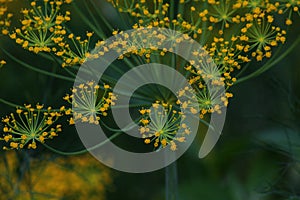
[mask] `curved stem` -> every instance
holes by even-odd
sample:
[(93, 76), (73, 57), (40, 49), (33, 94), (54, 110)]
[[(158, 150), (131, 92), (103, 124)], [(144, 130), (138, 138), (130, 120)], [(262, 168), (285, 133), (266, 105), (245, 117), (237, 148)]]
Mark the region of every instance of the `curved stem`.
[(58, 154), (67, 156), (78, 155), (83, 154), (96, 149), (102, 146), (108, 142), (112, 140), (122, 134), (122, 132), (118, 132), (116, 133), (108, 138), (108, 139), (94, 146), (87, 149), (79, 150), (81, 151), (71, 152), (64, 152), (56, 149), (44, 143), (41, 144), (44, 146), (51, 151), (53, 151), (53, 152)]
[(107, 26), (110, 31), (114, 30), (113, 29), (113, 28), (103, 15), (100, 10), (98, 6), (97, 6), (93, 0), (90, 0), (91, 3), (95, 9), (98, 15), (106, 26)]
[(74, 80), (75, 79), (71, 78), (61, 75), (53, 73), (43, 70), (39, 69), (28, 64), (22, 61), (14, 56), (5, 50), (3, 48), (2, 50), (6, 55), (19, 64), (29, 69), (34, 71), (45, 75), (50, 76), (64, 80), (74, 82)]
[(95, 27), (86, 16), (82, 13), (81, 9), (79, 9), (78, 5), (74, 2), (73, 4), (76, 11), (83, 21), (85, 23), (98, 35), (101, 39), (105, 39), (106, 37), (103, 31), (103, 30), (100, 29), (100, 30)]
[(0, 102), (9, 106), (16, 108), (17, 107), (22, 107), (20, 108), (24, 107), (17, 104), (15, 104), (11, 102), (5, 100), (1, 98), (0, 97)]
[[(95, 25), (95, 28), (96, 26), (98, 30), (100, 29), (101, 31), (101, 28), (99, 24), (99, 22), (94, 15), (94, 14), (89, 5), (88, 6), (88, 1), (84, 0), (86, 1), (82, 1), (84, 5), (85, 9), (89, 12), (86, 14), (89, 14), (89, 18), (92, 19)], [(95, 8), (96, 8), (94, 4), (93, 6)]]
[(251, 62), (247, 62), (249, 63), (245, 64), (245, 66), (243, 66), (241, 70), (240, 70), (236, 76), (237, 79), (247, 70), (250, 65)]
[[(7, 105), (11, 107), (18, 108), (27, 109), (23, 106), (21, 106), (17, 104), (11, 102), (3, 99), (1, 97), (0, 99), (0, 103), (6, 104)], [(51, 109), (51, 111), (56, 112), (60, 111), (60, 109)], [(47, 109), (41, 109), (38, 111), (46, 112), (49, 110)]]
[[(57, 58), (58, 57), (56, 57), (52, 54), (50, 54), (49, 59), (55, 62), (60, 66), (61, 66), (61, 64)], [(73, 77), (74, 77), (74, 80), (76, 78), (76, 74), (75, 74), (68, 69), (68, 67), (64, 67), (63, 69), (70, 75)]]
[(105, 123), (102, 121), (100, 121), (102, 125), (108, 129), (109, 131), (118, 132), (122, 131), (124, 132), (128, 131), (137, 126), (137, 124), (141, 119), (141, 118), (140, 116), (137, 120), (132, 122), (125, 127), (121, 130), (122, 129), (117, 129), (111, 128)]
[(238, 79), (235, 83), (236, 84), (243, 82), (259, 75), (271, 68), (271, 67), (275, 65), (283, 59), (297, 46), (300, 41), (300, 35), (295, 42), (283, 53), (277, 58), (274, 60), (265, 64), (264, 66), (252, 73), (242, 78)]

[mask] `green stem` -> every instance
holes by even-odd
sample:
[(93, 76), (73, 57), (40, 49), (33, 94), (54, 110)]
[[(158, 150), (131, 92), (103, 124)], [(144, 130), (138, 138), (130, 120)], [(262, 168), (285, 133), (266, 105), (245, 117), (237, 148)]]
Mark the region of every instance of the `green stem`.
[(5, 50), (3, 48), (2, 50), (6, 55), (19, 64), (29, 69), (34, 71), (45, 75), (50, 76), (64, 80), (74, 82), (74, 80), (75, 79), (71, 78), (61, 75), (53, 73), (43, 70), (39, 69), (28, 64), (20, 60)]
[(98, 15), (104, 23), (108, 28), (111, 32), (113, 29), (113, 28), (103, 15), (100, 11), (99, 7), (98, 9), (97, 6), (93, 0), (90, 0), (91, 3), (95, 9)]
[[(205, 35), (207, 34), (207, 29), (205, 28), (209, 26), (207, 26), (207, 21), (203, 22), (202, 23), (202, 27), (201, 25), (202, 32), (199, 43), (202, 45), (205, 45), (206, 44), (206, 40), (208, 40), (205, 38), (209, 38)], [(203, 9), (207, 9), (208, 8), (208, 4), (206, 0), (203, 4)]]
[[(58, 57), (56, 57), (52, 54), (50, 54), (49, 58), (46, 58), (53, 61), (57, 63), (59, 67), (60, 65), (61, 67), (61, 64), (57, 58)], [(72, 72), (67, 68), (69, 67), (64, 67), (63, 69), (70, 75), (75, 78), (76, 78), (76, 74)]]
[(122, 132), (118, 132), (116, 133), (108, 138), (108, 139), (90, 148), (81, 150), (76, 152), (64, 152), (56, 149), (44, 143), (41, 144), (45, 146), (45, 147), (51, 151), (53, 151), (53, 152), (58, 154), (67, 156), (78, 155), (83, 154), (96, 149), (102, 146), (108, 142), (112, 140), (122, 134)]
[(178, 180), (177, 169), (176, 160), (175, 162), (171, 164), (165, 168), (165, 178), (166, 190), (165, 189), (166, 198), (164, 199), (169, 200), (177, 200), (179, 199), (178, 192)]
[(297, 46), (300, 41), (300, 35), (295, 42), (283, 53), (278, 57), (272, 61), (267, 63), (262, 67), (254, 72), (242, 78), (238, 79), (235, 83), (236, 84), (241, 83), (245, 81), (258, 76), (272, 67), (278, 63), (283, 59)]
[[(11, 102), (3, 99), (1, 97), (0, 99), (0, 103), (2, 103), (11, 107), (25, 109), (27, 109), (23, 106), (21, 106), (17, 104)], [(59, 109), (51, 109), (51, 111), (55, 112), (59, 112), (61, 110)], [(47, 109), (41, 109), (38, 111), (46, 112), (49, 110)]]
[(174, 18), (175, 16), (175, 0), (171, 0), (170, 3), (170, 13), (169, 18), (171, 22)]
[(101, 39), (105, 39), (106, 37), (103, 31), (104, 30), (98, 29), (92, 24), (88, 18), (86, 18), (86, 16), (82, 13), (81, 8), (80, 10), (75, 2), (73, 4), (76, 11), (83, 21), (85, 23), (98, 35)]
[(102, 125), (108, 129), (110, 131), (114, 132), (118, 132), (122, 131), (125, 132), (130, 130), (135, 127), (137, 123), (140, 123), (138, 122), (142, 119), (141, 118), (140, 116), (138, 119), (132, 122), (122, 129), (123, 130), (111, 128), (106, 124), (102, 121), (100, 121)]
[(118, 16), (118, 17), (120, 20), (123, 27), (123, 28), (128, 29), (128, 28), (132, 28), (130, 24), (128, 22), (130, 21), (125, 20), (125, 19), (127, 15), (123, 13), (122, 13), (117, 9), (119, 8), (116, 8)]
[[(95, 24), (97, 28), (101, 30), (101, 26), (100, 28), (99, 23), (98, 21), (95, 17), (92, 10), (90, 8), (90, 6), (89, 6), (87, 1), (85, 0), (86, 1), (82, 1), (86, 9), (87, 10), (90, 17), (94, 22), (94, 24)], [(95, 5), (94, 6), (93, 4), (94, 8), (96, 8)]]
[(181, 14), (182, 16), (183, 17), (184, 17), (184, 13), (185, 3), (178, 3), (178, 10), (177, 14)]
[(50, 55), (43, 52), (41, 52), (38, 54), (42, 57), (51, 61), (53, 60), (53, 57), (51, 53)]
[(0, 102), (9, 106), (16, 108), (17, 107), (21, 107), (22, 109), (23, 106), (18, 105), (5, 100), (1, 98), (0, 97)]
[(251, 62), (247, 62), (249, 63), (245, 64), (245, 66), (243, 66), (241, 70), (240, 70), (236, 76), (237, 79), (247, 70), (250, 65)]

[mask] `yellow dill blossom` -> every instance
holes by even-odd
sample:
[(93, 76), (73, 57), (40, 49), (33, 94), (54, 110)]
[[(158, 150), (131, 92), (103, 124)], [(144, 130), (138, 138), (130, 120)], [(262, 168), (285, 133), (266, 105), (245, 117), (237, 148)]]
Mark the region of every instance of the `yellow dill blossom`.
[[(286, 42), (287, 38), (287, 26), (293, 25), (294, 18), (294, 14), (299, 14), (300, 0), (294, 0), (266, 1), (260, 0), (213, 0), (191, 1), (181, 1), (176, 5), (177, 11), (173, 11), (174, 1), (163, 1), (159, 0), (149, 1), (118, 1), (107, 0), (117, 8), (119, 12), (125, 12), (132, 16), (134, 21), (133, 28), (139, 30), (143, 28), (160, 27), (177, 31), (194, 39), (202, 45), (212, 59), (211, 63), (214, 63), (217, 67), (201, 67), (193, 65), (203, 58), (202, 52), (190, 52), (196, 56), (199, 55), (199, 60), (189, 60), (185, 63), (180, 61), (176, 63), (176, 69), (181, 71), (185, 68), (189, 82), (195, 90), (197, 95), (196, 99), (199, 105), (190, 105), (189, 102), (182, 102), (190, 112), (195, 112), (195, 106), (200, 106), (201, 111), (200, 118), (203, 118), (205, 114), (216, 112), (220, 113), (222, 107), (227, 106), (231, 95), (219, 96), (217, 91), (213, 91), (210, 95), (204, 80), (209, 80), (212, 85), (225, 87), (226, 91), (238, 81), (238, 77), (245, 71), (238, 72), (249, 64), (256, 62), (263, 66), (265, 62), (260, 62), (271, 58), (279, 52), (281, 48), (278, 48)], [(156, 60), (163, 61), (170, 57), (172, 48), (162, 50), (155, 48), (147, 48), (141, 45), (145, 43), (140, 41), (143, 37), (136, 36), (136, 41), (127, 41), (124, 34), (115, 46), (120, 46), (120, 49), (126, 49), (127, 52), (120, 56), (120, 59), (125, 59), (131, 55), (140, 56), (144, 62), (150, 62), (150, 58), (157, 56)], [(166, 33), (158, 35), (153, 34), (148, 36), (145, 30), (146, 40), (150, 42), (156, 41), (158, 45), (170, 40), (174, 41), (174, 47), (184, 39), (176, 37), (172, 31), (165, 31)], [(141, 124), (146, 125), (149, 123), (148, 119), (141, 120)], [(183, 95), (190, 92), (183, 89), (179, 92)], [(102, 56), (107, 52), (103, 49), (98, 56)], [(276, 20), (279, 16), (284, 20)], [(146, 144), (150, 142), (147, 137)], [(141, 131), (145, 132), (144, 127)]]
[[(9, 33), (9, 28), (11, 24), (11, 19), (13, 16), (13, 14), (8, 12), (8, 7), (9, 2), (12, 2), (12, 0), (1, 0), (0, 3), (0, 36), (3, 35), (8, 35)], [(0, 62), (0, 68), (3, 67), (6, 63), (6, 61), (2, 60)]]
[(281, 43), (285, 43), (286, 37), (285, 38), (286, 31), (282, 30), (280, 27), (272, 26), (269, 22), (268, 23), (266, 18), (259, 18), (255, 19), (254, 23), (249, 24), (247, 29), (243, 38), (241, 36), (240, 39), (241, 41), (249, 43), (250, 47), (248, 50), (253, 50), (252, 56), (257, 58), (255, 59), (260, 60), (262, 60), (258, 58), (261, 56), (264, 56), (268, 58), (273, 48), (277, 46)]
[(44, 110), (42, 110), (43, 106), (38, 104), (35, 108), (30, 105), (27, 105), (23, 108), (17, 108), (16, 113), (12, 113), (8, 116), (7, 116), (1, 120), (5, 125), (3, 129), (4, 133), (0, 140), (4, 140), (8, 145), (2, 149), (21, 149), (26, 147), (30, 149), (37, 149), (37, 142), (44, 143), (46, 139), (51, 139), (59, 135), (57, 134), (62, 131), (61, 125), (56, 123), (57, 121), (62, 115), (60, 112), (52, 111), (51, 107)]
[[(285, 37), (283, 33), (284, 27), (277, 31), (279, 27), (275, 26), (274, 19), (276, 14), (281, 10), (281, 14), (291, 12), (299, 13), (300, 0), (283, 0), (275, 2), (256, 0), (236, 0), (232, 1), (228, 0), (218, 0), (220, 1), (211, 0), (195, 1), (191, 5), (182, 0), (178, 15), (171, 20), (169, 17), (169, 4), (163, 1), (155, 0), (153, 4), (130, 1), (125, 3), (122, 1), (109, 1), (122, 12), (126, 12), (132, 15), (139, 22), (132, 28), (137, 28), (140, 26), (165, 27), (185, 33), (207, 46), (211, 46), (215, 45), (214, 37), (218, 37), (227, 42), (226, 47), (230, 48), (232, 56), (229, 59), (225, 56), (225, 61), (229, 60), (229, 65), (235, 64), (234, 68), (240, 69), (242, 64), (251, 61), (243, 51), (247, 53), (255, 48), (256, 53), (252, 55), (257, 60), (261, 60), (272, 56), (272, 49), (276, 46), (285, 41)], [(218, 50), (212, 47), (214, 57), (223, 60), (223, 57), (219, 57), (220, 52), (223, 53), (222, 50)], [(285, 23), (288, 25), (292, 24), (291, 13), (290, 13)], [(221, 66), (229, 72), (233, 72), (233, 67)], [(232, 40), (230, 34), (234, 31), (236, 39)], [(266, 45), (272, 48), (268, 50), (261, 49)], [(162, 51), (161, 55), (166, 54)], [(185, 12), (187, 10), (190, 12)]]
[(286, 25), (292, 25), (292, 20), (290, 19), (286, 19), (286, 23), (285, 21)]
[[(228, 92), (224, 95), (220, 95), (218, 90), (216, 89), (217, 90), (211, 89), (209, 92), (205, 85), (199, 86), (200, 84), (199, 85), (195, 84), (193, 89), (185, 88), (181, 90), (178, 92), (179, 98), (178, 104), (181, 104), (181, 107), (185, 110), (183, 111), (187, 110), (193, 114), (197, 114), (196, 106), (197, 107), (199, 107), (200, 112), (200, 116), (198, 117), (202, 118), (207, 114), (216, 112), (217, 113), (221, 114), (222, 113), (221, 109), (224, 107), (227, 107), (228, 103), (228, 99), (233, 97), (233, 94)], [(195, 91), (197, 91), (195, 97), (193, 97), (194, 90)], [(192, 102), (196, 102), (194, 101), (198, 102), (195, 104), (190, 103)], [(197, 98), (192, 101), (191, 100), (193, 99), (190, 98)], [(186, 100), (181, 100), (179, 99), (188, 99)]]
[(190, 134), (190, 129), (182, 122), (184, 118), (184, 114), (177, 110), (173, 108), (173, 106), (169, 104), (157, 101), (152, 105), (152, 109), (143, 109), (139, 111), (142, 115), (140, 130), (139, 128), (141, 134), (144, 139), (144, 144), (152, 144), (156, 148), (164, 148), (168, 146), (172, 150), (176, 151), (176, 142), (184, 142), (186, 137)]
[(113, 93), (109, 91), (110, 87), (106, 84), (101, 87), (93, 81), (90, 81), (85, 84), (81, 84), (77, 86), (72, 89), (72, 95), (66, 95), (63, 99), (73, 105), (73, 110), (66, 109), (66, 114), (69, 115), (73, 114), (74, 118), (70, 119), (69, 123), (72, 124), (79, 120), (83, 122), (94, 124), (99, 124), (100, 116), (106, 116), (109, 109), (111, 105), (114, 105), (116, 97)]
[(4, 66), (3, 65), (7, 64), (6, 63), (6, 61), (5, 60), (1, 60), (0, 63), (0, 68)]
[(58, 47), (58, 49), (56, 53), (55, 52), (56, 56), (61, 57), (63, 60), (62, 67), (70, 66), (79, 65), (83, 64), (87, 58), (92, 58), (92, 57), (89, 52), (90, 44), (90, 40), (93, 35), (93, 33), (91, 32), (87, 32), (86, 35), (86, 39), (81, 39), (81, 37), (77, 36), (77, 37), (72, 33), (67, 36), (67, 39), (61, 38), (63, 37), (58, 38), (54, 38), (53, 40), (56, 44)]
[[(250, 58), (249, 60), (247, 56), (242, 56), (243, 50), (247, 48), (247, 46), (236, 44), (231, 40), (235, 40), (235, 36), (233, 36), (230, 41), (224, 40), (224, 38), (220, 37), (214, 37), (214, 42), (213, 42), (209, 45), (204, 46), (204, 49), (209, 53), (210, 57), (212, 57), (214, 62), (219, 70), (218, 72), (213, 72), (216, 73), (223, 74), (227, 73), (230, 74), (234, 72), (234, 70), (239, 69), (241, 68), (241, 64), (245, 63), (250, 62)], [(199, 69), (195, 69), (197, 70), (194, 70), (193, 74), (201, 75), (202, 71), (199, 71)], [(204, 70), (211, 69), (208, 67), (204, 67)], [(229, 78), (229, 76), (225, 76), (226, 80), (231, 81), (226, 78)], [(213, 73), (211, 72), (206, 72), (206, 74), (209, 73)]]
[(286, 14), (287, 18), (286, 21), (286, 25), (291, 25), (292, 23), (292, 18), (294, 14), (298, 14), (299, 17), (300, 15), (299, 9), (300, 7), (300, 0), (280, 0), (280, 1), (275, 2), (277, 10), (278, 14), (282, 15)]
[(66, 31), (63, 25), (66, 22), (70, 20), (70, 12), (68, 11), (64, 12), (64, 14), (61, 14), (61, 6), (65, 3), (69, 3), (66, 1), (54, 1), (45, 0), (37, 2), (35, 1), (31, 2), (31, 6), (28, 10), (27, 8), (21, 10), (23, 17), (21, 21), (21, 27), (15, 29), (14, 33), (10, 35), (11, 39), (15, 40), (16, 43), (20, 45), (25, 49), (36, 53), (43, 52), (48, 52), (55, 51), (54, 45), (57, 44), (53, 41), (62, 39), (65, 34), (66, 36)]
[[(106, 44), (106, 42), (105, 41), (101, 41), (97, 42), (96, 46), (97, 50), (97, 53), (93, 55), (90, 55), (91, 58), (96, 58), (100, 57), (104, 55), (111, 50), (121, 53), (121, 56), (119, 56), (119, 60), (129, 57), (133, 55), (141, 57), (147, 61), (145, 62), (150, 62), (151, 54), (159, 52), (158, 48), (154, 44), (153, 40), (157, 40), (160, 41), (162, 40), (156, 37), (159, 35), (154, 35), (149, 33), (145, 27), (139, 27), (139, 26), (136, 28), (144, 31), (143, 35), (136, 35), (133, 33), (130, 35), (127, 33), (122, 32), (122, 31), (117, 34), (116, 30), (111, 34), (115, 34), (115, 41), (110, 44)], [(130, 36), (130, 40), (128, 39)]]
[(12, 2), (12, 0), (3, 0), (1, 1), (0, 2), (0, 35), (8, 35), (9, 33), (9, 28), (11, 24), (11, 19), (13, 15), (13, 14), (8, 12), (8, 7), (9, 2)]
[[(218, 27), (219, 25), (218, 29), (223, 30), (228, 28), (232, 25), (233, 21), (232, 18), (236, 16), (236, 12), (239, 10), (235, 8), (233, 4), (236, 1), (222, 0), (216, 3), (211, 1), (207, 1), (209, 2), (211, 8), (209, 13), (207, 9), (201, 12), (207, 14), (206, 17), (209, 22), (212, 23), (216, 24)], [(202, 16), (202, 20), (204, 17), (206, 16)]]
[[(251, 61), (245, 56), (239, 55), (243, 48), (239, 49), (235, 46), (229, 46), (230, 42), (225, 40), (221, 37), (219, 38), (215, 37), (213, 42), (210, 47), (208, 45), (204, 47), (206, 51), (195, 51), (191, 53), (201, 61), (202, 59), (206, 57), (206, 61), (201, 63), (200, 65), (195, 65), (195, 61), (191, 60), (185, 68), (186, 71), (190, 72), (189, 83), (195, 86), (199, 92), (204, 89), (206, 89), (206, 82), (204, 81), (208, 81), (214, 86), (224, 86), (228, 87), (232, 85), (237, 79), (232, 75), (235, 70), (241, 68), (241, 64)], [(211, 58), (207, 58), (208, 54)]]
[(153, 3), (153, 8), (149, 10), (150, 5), (148, 2), (144, 1), (134, 1), (132, 0), (128, 1), (124, 1), (116, 0), (118, 1), (113, 1), (107, 0), (110, 2), (120, 11), (118, 12), (125, 12), (135, 17), (139, 17), (146, 20), (147, 21), (140, 21), (144, 23), (148, 21), (148, 22), (152, 19), (159, 18), (163, 18), (167, 13), (169, 8), (169, 4), (165, 3), (161, 0), (154, 0)]

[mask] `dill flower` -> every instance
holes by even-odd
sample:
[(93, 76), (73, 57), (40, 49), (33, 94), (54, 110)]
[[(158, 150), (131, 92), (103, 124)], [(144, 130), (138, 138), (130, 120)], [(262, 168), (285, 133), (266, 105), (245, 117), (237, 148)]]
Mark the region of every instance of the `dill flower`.
[[(153, 7), (146, 3), (130, 1), (126, 3), (119, 1), (109, 1), (122, 12), (127, 12), (137, 19), (138, 23), (132, 27), (136, 28), (140, 26), (164, 27), (186, 33), (195, 39), (199, 39), (200, 43), (210, 46), (214, 49), (213, 57), (219, 59), (218, 62), (224, 58), (219, 55), (225, 48), (220, 50), (213, 47), (216, 43), (214, 38), (220, 36), (219, 39), (227, 42), (223, 45), (231, 49), (232, 59), (228, 59), (231, 63), (226, 64), (234, 64), (236, 68), (241, 69), (241, 64), (252, 61), (242, 52), (248, 53), (251, 50), (255, 49), (252, 55), (258, 62), (265, 58), (270, 58), (273, 54), (271, 50), (274, 47), (285, 41), (285, 30), (274, 25), (273, 26), (275, 14), (279, 11), (282, 6), (287, 8), (281, 11), (282, 15), (289, 10), (299, 13), (299, 1), (291, 0), (285, 0), (274, 2), (255, 0), (250, 1), (238, 0), (233, 1), (225, 0), (216, 1), (212, 0), (196, 1), (188, 5), (186, 1), (182, 1), (179, 6), (183, 8), (173, 20), (168, 18), (169, 4), (158, 0), (154, 0)], [(292, 24), (291, 15), (290, 13), (286, 21), (288, 25)], [(225, 33), (236, 32), (235, 37), (231, 38)], [(226, 73), (232, 72), (233, 67), (221, 66), (228, 69)], [(185, 12), (184, 8), (188, 9), (191, 12)], [(206, 3), (206, 7), (200, 5)], [(227, 58), (225, 55), (225, 62)]]
[(20, 28), (16, 28), (14, 33), (10, 35), (11, 39), (15, 40), (16, 43), (20, 45), (25, 49), (31, 51), (35, 53), (56, 51), (55, 44), (54, 40), (59, 40), (67, 33), (63, 25), (65, 22), (70, 21), (70, 12), (66, 11), (64, 14), (60, 14), (61, 7), (64, 3), (68, 3), (70, 1), (54, 1), (44, 0), (43, 3), (38, 2), (34, 1), (30, 3), (31, 7), (30, 9), (23, 9), (21, 12), (24, 18), (21, 22), (22, 26)]
[(255, 56), (257, 61), (261, 61), (263, 56), (264, 57), (270, 58), (272, 54), (272, 48), (278, 46), (279, 43), (285, 43), (286, 39), (285, 35), (286, 31), (281, 29), (280, 27), (276, 27), (271, 25), (268, 21), (267, 17), (263, 17), (265, 18), (259, 18), (255, 19), (254, 23), (248, 23), (244, 29), (244, 31), (245, 35), (241, 36), (239, 40), (249, 43), (250, 47), (249, 50), (253, 50), (255, 51), (251, 54), (254, 58)]
[(53, 41), (57, 44), (58, 48), (57, 53), (56, 51), (55, 55), (62, 58), (63, 60), (62, 67), (78, 65), (80, 65), (84, 63), (86, 59), (91, 57), (91, 55), (89, 52), (90, 44), (90, 40), (93, 35), (93, 33), (91, 32), (87, 32), (86, 34), (87, 38), (82, 40), (81, 37), (77, 36), (77, 37), (72, 33), (67, 36), (68, 40), (61, 37), (55, 38), (53, 38)]
[(90, 81), (84, 84), (83, 83), (77, 86), (72, 89), (72, 95), (67, 94), (63, 99), (73, 105), (73, 110), (63, 108), (68, 116), (69, 115), (73, 114), (74, 118), (71, 118), (69, 122), (72, 124), (79, 120), (82, 122), (85, 122), (93, 124), (99, 124), (100, 116), (107, 116), (107, 112), (111, 105), (115, 105), (116, 96), (111, 92), (109, 92), (110, 86), (104, 83), (103, 89), (97, 84), (93, 81)]
[[(220, 24), (220, 27), (218, 27), (222, 30), (224, 30), (224, 28), (229, 28), (231, 23), (233, 23), (232, 19), (235, 15), (235, 13), (239, 10), (233, 6), (234, 1), (224, 0), (222, 1), (217, 1), (219, 2), (212, 1), (208, 1), (209, 5), (210, 3), (211, 9), (209, 13), (207, 10), (203, 10), (205, 11), (203, 12), (210, 15), (207, 15), (207, 20), (212, 23), (216, 24)], [(202, 16), (203, 19), (204, 16)], [(204, 15), (202, 14), (201, 14), (200, 15)]]
[(13, 15), (14, 14), (6, 12), (8, 11), (8, 3), (13, 1), (11, 0), (4, 0), (0, 1), (0, 35), (8, 35), (9, 33), (9, 28), (11, 24), (10, 18), (11, 19)]
[(42, 105), (37, 104), (35, 108), (30, 105), (25, 105), (25, 108), (17, 108), (16, 113), (12, 113), (8, 116), (7, 116), (1, 120), (5, 125), (3, 129), (4, 134), (0, 139), (8, 143), (8, 146), (4, 147), (3, 150), (14, 149), (21, 149), (27, 146), (28, 149), (37, 149), (37, 142), (44, 143), (46, 139), (51, 139), (59, 135), (57, 134), (62, 131), (61, 124), (55, 124), (56, 122), (62, 115), (60, 112), (52, 111), (51, 106), (44, 111)]
[(298, 14), (299, 17), (300, 15), (299, 9), (300, 7), (300, 1), (298, 0), (280, 0), (275, 3), (277, 9), (277, 13), (281, 15), (286, 14), (287, 14), (287, 17), (285, 22), (288, 26), (293, 24), (292, 19), (292, 18), (294, 14)]
[[(9, 33), (9, 28), (11, 24), (11, 19), (13, 16), (13, 14), (8, 12), (8, 3), (13, 1), (11, 0), (1, 0), (0, 3), (0, 36), (3, 35), (8, 35)], [(5, 62), (7, 61), (2, 60), (0, 62), (0, 68), (7, 63)]]
[[(134, 34), (133, 32), (130, 36), (126, 33), (120, 32), (116, 37), (116, 42), (112, 44), (109, 48), (113, 49), (122, 53), (123, 55), (118, 58), (123, 60), (124, 56), (129, 57), (132, 55), (137, 55), (135, 56), (143, 57), (149, 64), (151, 55), (152, 55), (158, 52), (158, 50), (157, 46), (155, 46), (156, 42), (160, 41), (162, 40), (157, 38), (158, 35), (149, 33), (145, 27), (141, 26), (137, 26), (133, 29), (141, 30), (142, 31), (138, 34)], [(103, 50), (98, 53), (101, 53), (106, 52), (106, 49), (103, 49)], [(128, 40), (129, 36), (132, 39)], [(143, 34), (140, 33), (142, 32)]]
[(4, 66), (3, 65), (7, 64), (6, 63), (6, 61), (5, 60), (1, 60), (0, 63), (0, 68)]
[[(196, 114), (197, 112), (196, 107), (199, 107), (200, 111), (199, 119), (203, 119), (206, 114), (212, 113), (217, 112), (215, 113), (221, 114), (222, 112), (222, 108), (228, 106), (228, 99), (234, 97), (232, 93), (227, 92), (223, 95), (220, 95), (219, 91), (218, 90), (213, 88), (209, 91), (208, 90), (205, 86), (199, 86), (199, 88), (195, 87), (192, 90), (188, 88), (183, 89), (178, 92), (179, 98), (179, 99), (176, 104), (181, 104), (183, 109), (185, 110), (189, 110), (192, 114)], [(195, 97), (191, 95), (194, 93), (194, 89), (196, 91), (195, 96)], [(179, 100), (181, 99), (188, 99), (186, 100)], [(196, 104), (190, 102), (197, 102)], [(197, 98), (195, 99), (190, 99), (192, 98)]]
[[(172, 10), (170, 6), (171, 2), (155, 0), (150, 3), (143, 1), (113, 1), (109, 0), (119, 11), (127, 13), (135, 19), (133, 29), (139, 29), (143, 27), (161, 27), (173, 30), (178, 31), (194, 39), (203, 45), (208, 54), (213, 59), (213, 63), (218, 67), (208, 67), (200, 68), (192, 64), (196, 61), (188, 61), (184, 68), (186, 70), (189, 81), (197, 93), (197, 102), (202, 110), (201, 119), (206, 113), (221, 112), (221, 108), (228, 105), (228, 99), (232, 97), (232, 94), (228, 92), (224, 96), (220, 96), (217, 91), (208, 91), (205, 80), (209, 80), (211, 85), (220, 86), (224, 86), (227, 91), (237, 80), (238, 70), (242, 69), (247, 63), (254, 62), (259, 62), (265, 59), (269, 59), (275, 54), (274, 51), (279, 46), (284, 44), (286, 40), (286, 25), (276, 23), (275, 18), (280, 14), (284, 15), (287, 25), (292, 25), (291, 12), (299, 14), (299, 10), (300, 0), (294, 0), (266, 1), (256, 0), (214, 0), (192, 1), (180, 1), (177, 8), (177, 14), (169, 15)], [(149, 62), (151, 55), (157, 55), (164, 56), (170, 49), (159, 50), (154, 48), (145, 48), (140, 45), (138, 41), (134, 42), (122, 40), (126, 44), (121, 46), (132, 54), (145, 57), (146, 62)], [(155, 38), (158, 43), (169, 40), (180, 43), (180, 38), (167, 31), (159, 36), (152, 35), (146, 38), (150, 40)], [(193, 109), (197, 105), (189, 105), (189, 101), (185, 103), (189, 109)], [(190, 52), (198, 56), (201, 60), (201, 52)], [(178, 70), (181, 66), (176, 66)], [(184, 94), (184, 89), (180, 92)]]
[(169, 145), (170, 149), (174, 151), (177, 149), (176, 142), (184, 142), (186, 137), (190, 134), (190, 130), (186, 124), (182, 123), (185, 117), (183, 113), (174, 109), (172, 105), (157, 101), (152, 104), (152, 109), (144, 109), (140, 110), (140, 114), (142, 114), (142, 118), (140, 121), (141, 126), (139, 130), (141, 135), (144, 139), (144, 144), (152, 144), (156, 149), (163, 148), (167, 147)]
[(151, 6), (145, 0), (139, 1), (138, 2), (134, 1), (121, 1), (117, 0), (117, 1), (108, 0), (108, 2), (112, 3), (114, 7), (116, 7), (117, 8), (119, 12), (124, 12), (129, 14), (134, 17), (138, 17), (142, 19), (138, 22), (141, 24), (149, 22), (154, 19), (158, 18), (160, 19), (165, 17), (168, 12), (169, 7), (169, 3), (165, 3), (161, 0), (154, 0), (153, 3), (153, 7), (152, 9), (148, 8)]

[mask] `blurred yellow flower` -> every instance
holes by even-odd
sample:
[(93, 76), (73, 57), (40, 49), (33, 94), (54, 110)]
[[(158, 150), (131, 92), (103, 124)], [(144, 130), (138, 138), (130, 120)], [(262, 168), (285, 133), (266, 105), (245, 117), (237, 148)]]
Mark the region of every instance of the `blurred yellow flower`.
[[(43, 156), (43, 158), (31, 158), (12, 151), (1, 154), (0, 159), (2, 160), (0, 163), (0, 190), (7, 192), (1, 194), (1, 199), (28, 200), (34, 199), (45, 200), (75, 199), (82, 200), (104, 200), (106, 188), (112, 184), (112, 172), (88, 154), (79, 156), (51, 158), (50, 156)], [(22, 173), (18, 169), (23, 166), (30, 166), (30, 171), (27, 167)]]

